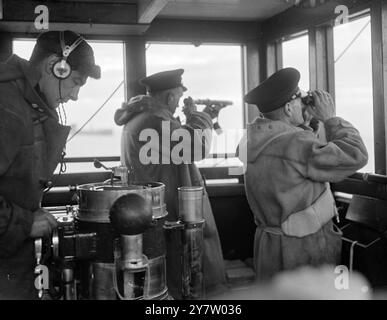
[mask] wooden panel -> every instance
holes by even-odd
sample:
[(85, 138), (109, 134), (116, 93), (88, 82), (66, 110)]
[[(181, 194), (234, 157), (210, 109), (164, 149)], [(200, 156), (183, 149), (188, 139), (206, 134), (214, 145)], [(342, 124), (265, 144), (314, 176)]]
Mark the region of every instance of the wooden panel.
[(154, 18), (159, 14), (161, 10), (165, 7), (169, 0), (140, 0), (138, 4), (138, 23), (151, 23)]
[(371, 183), (365, 183), (361, 181), (353, 179), (348, 178), (338, 183), (332, 184), (332, 190), (336, 192), (342, 192), (350, 194), (354, 194), (371, 197), (384, 200), (387, 200), (387, 188), (385, 184)]
[(346, 219), (359, 223), (384, 233), (387, 229), (387, 201), (385, 200), (376, 199), (369, 197), (359, 196), (355, 195), (352, 199), (346, 214)]
[(275, 73), (277, 71), (281, 69), (283, 65), (282, 43), (282, 41), (272, 41), (274, 42), (270, 42), (266, 43), (266, 77), (268, 77)]
[(145, 41), (144, 37), (140, 36), (128, 37), (125, 43), (125, 71), (126, 69), (125, 77), (126, 87), (125, 96), (127, 101), (132, 97), (137, 95), (146, 93), (146, 88), (138, 83), (139, 79), (146, 76), (146, 60), (145, 45)]
[(235, 22), (213, 21), (198, 21), (186, 20), (164, 19), (155, 19), (145, 34), (147, 41), (162, 41), (169, 42), (173, 41), (182, 42), (191, 42), (199, 45), (202, 43), (246, 43), (252, 39), (255, 39), (260, 32), (259, 23), (255, 22)]
[(283, 65), (283, 57), (282, 42), (279, 41), (275, 43), (275, 53), (276, 71), (282, 69)]
[[(199, 20), (211, 20), (234, 21), (261, 21), (283, 11), (292, 6), (294, 0), (290, 1), (291, 0), (171, 0), (165, 8), (159, 15), (160, 17)], [(144, 0), (140, 0), (139, 2), (145, 1)]]
[(316, 36), (315, 27), (311, 27), (308, 31), (309, 51), (309, 85), (312, 90), (317, 88), (317, 66), (316, 62), (317, 58), (316, 41)]
[(386, 110), (387, 108), (387, 26), (387, 5), (386, 1), (378, 0), (374, 0), (371, 9), (371, 24), (372, 46), (372, 62), (373, 84), (374, 123), (375, 162), (375, 172), (381, 174), (386, 174), (386, 161), (387, 163), (386, 148), (387, 114)]
[(322, 5), (308, 9), (295, 6), (265, 21), (262, 25), (262, 31), (266, 39), (270, 41), (278, 39), (284, 36), (300, 32), (316, 25), (322, 24), (336, 17), (334, 9), (340, 5), (348, 6), (350, 14), (367, 8), (370, 4), (372, 0), (331, 0)]
[(325, 35), (326, 57), (326, 67), (327, 73), (326, 77), (327, 83), (327, 90), (331, 95), (332, 96), (334, 101), (335, 101), (335, 76), (334, 55), (334, 42), (333, 27), (328, 25), (325, 29)]
[(334, 98), (334, 62), (333, 39), (333, 28), (330, 26), (325, 26), (323, 27), (313, 27), (309, 29), (309, 69), (310, 89), (321, 89), (330, 92)]
[(137, 22), (137, 5), (128, 3), (103, 3), (99, 2), (98, 4), (90, 2), (50, 1), (43, 1), (20, 0), (16, 1), (12, 0), (4, 0), (4, 21), (24, 21), (33, 23), (37, 15), (34, 8), (39, 5), (46, 5), (49, 10), (49, 22), (56, 22), (81, 23), (104, 24), (129, 24)]
[[(49, 29), (51, 31), (70, 30), (85, 35), (96, 35), (103, 36), (104, 40), (112, 38), (112, 36), (120, 35), (122, 40), (122, 36), (143, 34), (148, 27), (148, 25), (136, 24), (108, 24), (70, 23), (66, 22), (60, 23), (54, 22), (50, 22)], [(18, 33), (23, 37), (30, 35), (36, 35), (41, 32), (35, 28), (33, 23), (30, 22), (0, 21), (0, 32), (8, 32), (13, 34)]]
[(206, 188), (207, 192), (210, 197), (227, 197), (225, 198), (232, 196), (245, 196), (245, 188), (243, 184), (221, 184), (207, 185)]
[[(246, 93), (254, 88), (261, 82), (260, 75), (260, 54), (259, 41), (260, 40), (256, 39), (248, 42), (245, 48), (245, 83)], [(246, 109), (244, 123), (249, 123), (253, 121), (260, 113), (257, 106), (249, 104), (244, 104), (248, 107)]]
[(12, 37), (9, 35), (11, 34), (4, 33), (0, 33), (0, 62), (6, 60), (12, 53)]
[(277, 71), (277, 67), (276, 50), (276, 43), (269, 43), (267, 44), (266, 55), (266, 76), (268, 77), (270, 76)]
[(202, 168), (198, 168), (205, 179), (224, 179), (237, 178), (240, 177), (236, 175), (230, 176), (229, 173), (229, 167), (200, 167)]
[[(219, 197), (210, 195), (210, 201), (214, 217), (218, 230), (223, 252), (224, 259), (228, 259), (232, 260), (237, 259), (245, 259), (253, 256), (254, 234), (255, 234), (256, 226), (254, 222), (254, 217), (249, 207), (247, 200), (245, 196), (237, 196)], [(220, 191), (223, 188), (219, 188)]]

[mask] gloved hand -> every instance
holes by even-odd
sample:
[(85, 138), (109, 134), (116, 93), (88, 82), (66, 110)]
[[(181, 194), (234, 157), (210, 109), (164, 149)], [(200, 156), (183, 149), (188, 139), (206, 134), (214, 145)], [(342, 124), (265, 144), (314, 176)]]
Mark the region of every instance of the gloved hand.
[(40, 208), (39, 209), (34, 212), (33, 211), (34, 218), (33, 223), (31, 228), (30, 237), (33, 238), (39, 238), (49, 236), (52, 232), (57, 226), (58, 225), (56, 220), (53, 215), (49, 213), (46, 209)]
[(212, 105), (210, 106), (206, 106), (203, 111), (204, 112), (210, 115), (211, 119), (217, 118), (219, 114), (219, 112), (222, 107), (217, 105)]
[(193, 111), (197, 111), (197, 107), (194, 103), (193, 99), (190, 97), (187, 98), (183, 100), (184, 104), (182, 111), (187, 118), (191, 115)]

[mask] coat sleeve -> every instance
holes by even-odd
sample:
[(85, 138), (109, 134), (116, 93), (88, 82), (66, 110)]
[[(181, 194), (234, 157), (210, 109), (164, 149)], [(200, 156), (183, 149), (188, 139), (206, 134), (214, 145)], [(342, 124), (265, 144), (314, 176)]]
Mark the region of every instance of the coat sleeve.
[[(31, 212), (20, 207), (15, 204), (10, 202), (0, 193), (0, 258), (3, 258), (11, 256), (18, 250), (25, 239), (29, 237), (33, 220), (33, 216)], [(22, 122), (17, 117), (17, 116), (3, 109), (0, 104), (0, 180), (7, 171), (12, 163), (20, 147), (21, 142)]]
[(357, 129), (353, 127), (350, 123), (338, 117), (334, 117), (325, 122), (325, 126), (327, 139), (327, 143), (322, 142), (316, 138), (311, 138), (311, 135), (298, 135), (297, 145), (301, 146), (301, 150), (297, 148), (299, 153), (298, 157), (299, 161), (294, 161), (293, 165), (297, 166), (302, 175), (314, 181), (327, 182), (336, 182), (340, 181), (354, 173), (365, 165), (368, 160), (368, 156), (366, 148)]

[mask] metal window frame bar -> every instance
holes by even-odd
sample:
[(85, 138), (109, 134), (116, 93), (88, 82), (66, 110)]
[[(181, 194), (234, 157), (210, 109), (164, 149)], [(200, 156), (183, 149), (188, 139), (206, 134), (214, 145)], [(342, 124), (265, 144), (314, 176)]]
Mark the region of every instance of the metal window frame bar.
[[(94, 162), (95, 158), (102, 162), (113, 162), (120, 161), (120, 156), (97, 156), (95, 157), (72, 157), (64, 158), (63, 162), (68, 163), (90, 163)], [(231, 158), (235, 158), (237, 154), (233, 153), (220, 153), (216, 154), (208, 154), (210, 155), (204, 159), (215, 159), (224, 158), (226, 159)]]

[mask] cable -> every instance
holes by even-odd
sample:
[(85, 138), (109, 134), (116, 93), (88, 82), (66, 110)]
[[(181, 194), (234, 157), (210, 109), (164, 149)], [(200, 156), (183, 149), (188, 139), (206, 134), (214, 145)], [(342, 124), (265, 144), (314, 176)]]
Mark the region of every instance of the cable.
[(91, 121), (99, 112), (113, 96), (124, 83), (124, 79), (116, 88), (106, 100), (97, 110), (76, 132), (66, 141), (67, 143), (70, 141)]
[(57, 111), (60, 123), (61, 125), (65, 124), (63, 122), (61, 111), (61, 107), (63, 107), (63, 103), (61, 88), (61, 79), (59, 79), (58, 83), (58, 87), (60, 103), (59, 108), (58, 106)]
[(368, 25), (369, 23), (370, 25), (370, 20), (368, 20), (368, 21), (356, 35), (348, 45), (339, 55), (335, 60), (334, 63), (336, 63), (346, 52), (352, 45), (357, 39), (365, 29)]
[(61, 115), (61, 110), (60, 105), (57, 109), (57, 113), (58, 115), (60, 124), (63, 125), (62, 114)]
[(67, 117), (64, 105), (62, 102), (61, 107), (63, 112), (64, 118), (64, 125), (68, 124), (67, 123)]

